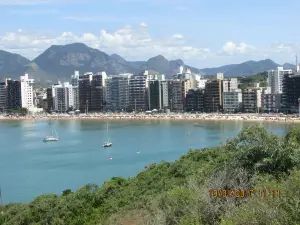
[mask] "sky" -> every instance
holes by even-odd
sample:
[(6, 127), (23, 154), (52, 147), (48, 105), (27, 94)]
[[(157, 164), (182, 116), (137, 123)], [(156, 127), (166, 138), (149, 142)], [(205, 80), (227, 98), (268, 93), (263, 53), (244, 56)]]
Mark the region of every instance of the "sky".
[(188, 65), (200, 68), (214, 67), (229, 64), (239, 63), (249, 60), (260, 60), (269, 58), (280, 64), (288, 62), (295, 64), (295, 55), (300, 53), (300, 30), (298, 26), (298, 13), (300, 6), (300, 0), (279, 1), (263, 0), (242, 1), (234, 0), (124, 0), (8, 0), (0, 0), (0, 13), (1, 17), (0, 36), (0, 49), (19, 54), (32, 60), (52, 45), (62, 45), (70, 43), (80, 42), (110, 54), (116, 53), (128, 60), (146, 60), (157, 55), (164, 55), (168, 60), (180, 58)]

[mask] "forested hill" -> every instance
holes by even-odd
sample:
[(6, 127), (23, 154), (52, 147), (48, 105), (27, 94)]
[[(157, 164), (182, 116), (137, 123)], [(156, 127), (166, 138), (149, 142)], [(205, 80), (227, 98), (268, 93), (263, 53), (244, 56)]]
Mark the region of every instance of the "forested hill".
[[(262, 224), (300, 224), (300, 127), (296, 127), (283, 136), (268, 133), (262, 126), (249, 126), (242, 130), (238, 136), (217, 147), (191, 151), (173, 163), (165, 162), (154, 164), (133, 178), (127, 179), (116, 177), (104, 183), (102, 187), (95, 185), (87, 185), (74, 192), (66, 190), (59, 196), (53, 194), (40, 196), (28, 204), (11, 204), (0, 207), (0, 224), (7, 225), (25, 225), (29, 224), (40, 225), (151, 225), (207, 225)], [(254, 190), (255, 194), (251, 197), (210, 197), (210, 190), (224, 190)], [(259, 190), (279, 190), (278, 195), (269, 194), (267, 198), (260, 199)]]

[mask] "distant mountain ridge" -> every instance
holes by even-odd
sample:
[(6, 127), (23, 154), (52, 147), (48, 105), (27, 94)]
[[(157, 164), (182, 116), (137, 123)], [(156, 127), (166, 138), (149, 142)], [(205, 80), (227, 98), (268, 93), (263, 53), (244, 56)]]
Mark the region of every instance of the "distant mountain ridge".
[(0, 50), (0, 74), (11, 74), (18, 73), (26, 64), (30, 63), (30, 60), (18, 54), (14, 54), (9, 52)]
[(225, 77), (240, 76), (246, 76), (255, 74), (269, 70), (275, 69), (280, 66), (284, 67), (286, 69), (294, 69), (296, 66), (292, 64), (288, 63), (286, 63), (282, 65), (278, 64), (273, 61), (269, 59), (264, 59), (266, 60), (254, 61), (248, 61), (238, 64), (232, 64), (219, 67), (211, 68), (207, 68), (199, 69), (206, 75), (213, 75), (217, 73), (218, 72), (223, 72)]
[[(88, 72), (100, 72), (104, 71), (108, 74), (116, 75), (122, 73), (138, 73), (144, 70), (153, 70), (163, 74), (169, 75), (176, 74), (180, 66), (184, 66), (192, 71), (192, 72), (199, 73), (200, 69), (185, 65), (181, 59), (173, 60), (168, 60), (164, 57), (160, 55), (151, 58), (147, 61), (128, 61), (116, 54), (109, 55), (106, 53), (96, 49), (91, 48), (81, 43), (72, 43), (74, 44), (62, 45), (54, 45), (45, 50), (44, 52), (31, 61), (27, 59), (16, 70), (12, 70), (13, 64), (9, 69), (1, 70), (0, 68), (0, 75), (3, 76), (8, 74), (13, 77), (17, 77), (25, 73), (29, 73), (34, 78), (38, 81), (45, 81), (49, 80), (53, 81), (60, 80), (69, 80), (74, 71), (78, 69), (81, 73)], [(9, 58), (11, 53), (7, 53), (7, 58)]]
[[(226, 77), (243, 75), (247, 76), (275, 68), (280, 65), (269, 59), (257, 61), (249, 61), (238, 64), (225, 65), (220, 67), (199, 69), (186, 65), (181, 59), (173, 60), (167, 60), (164, 56), (160, 55), (153, 57), (146, 61), (128, 61), (119, 55), (115, 54), (110, 55), (97, 49), (91, 48), (82, 43), (74, 43), (65, 45), (53, 45), (47, 49), (32, 61), (20, 55), (0, 50), (0, 81), (5, 77), (17, 78), (25, 73), (29, 73), (30, 77), (32, 77), (38, 82), (44, 82), (49, 81), (54, 82), (58, 80), (65, 81), (69, 80), (71, 75), (78, 69), (80, 73), (89, 72), (100, 72), (104, 71), (108, 74), (113, 75), (123, 73), (132, 73), (136, 74), (144, 70), (153, 70), (166, 75), (172, 75), (177, 73), (180, 66), (190, 69), (193, 73), (202, 73), (208, 75), (213, 75), (219, 72), (223, 72)], [(288, 69), (296, 67), (286, 62), (283, 67)]]

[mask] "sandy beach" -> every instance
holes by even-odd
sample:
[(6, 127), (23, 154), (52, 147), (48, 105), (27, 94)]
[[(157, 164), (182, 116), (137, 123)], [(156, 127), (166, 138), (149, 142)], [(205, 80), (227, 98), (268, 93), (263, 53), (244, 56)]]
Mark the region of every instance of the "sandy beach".
[(265, 122), (269, 122), (292, 123), (300, 123), (300, 117), (293, 115), (289, 115), (289, 116), (277, 114), (208, 114), (204, 113), (198, 114), (180, 113), (163, 114), (151, 114), (139, 113), (135, 114), (129, 113), (92, 113), (87, 115), (85, 114), (74, 115), (64, 114), (41, 114), (21, 116), (0, 115), (0, 120), (202, 120), (225, 121), (242, 121)]

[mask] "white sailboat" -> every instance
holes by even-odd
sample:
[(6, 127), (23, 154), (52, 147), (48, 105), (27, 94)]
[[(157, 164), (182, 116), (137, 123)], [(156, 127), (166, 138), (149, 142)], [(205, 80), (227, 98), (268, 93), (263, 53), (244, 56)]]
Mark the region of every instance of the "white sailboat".
[(109, 141), (108, 132), (108, 122), (107, 124), (107, 140), (103, 145), (103, 147), (111, 147), (112, 145), (113, 144)]
[(56, 128), (52, 126), (52, 135), (50, 136), (45, 136), (43, 140), (45, 142), (58, 141), (59, 139), (57, 133), (55, 129)]

